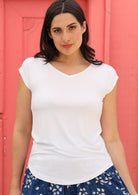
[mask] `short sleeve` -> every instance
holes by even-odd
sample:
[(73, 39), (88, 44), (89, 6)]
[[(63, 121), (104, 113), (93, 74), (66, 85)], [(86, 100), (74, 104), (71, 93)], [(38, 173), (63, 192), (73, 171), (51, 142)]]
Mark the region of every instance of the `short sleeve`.
[(28, 58), (24, 60), (20, 68), (18, 69), (26, 86), (30, 89), (29, 76), (29, 62)]
[(107, 85), (106, 94), (110, 93), (112, 91), (116, 84), (119, 77), (116, 71), (112, 66), (108, 65), (107, 75), (107, 79), (106, 77), (107, 81), (106, 79)]

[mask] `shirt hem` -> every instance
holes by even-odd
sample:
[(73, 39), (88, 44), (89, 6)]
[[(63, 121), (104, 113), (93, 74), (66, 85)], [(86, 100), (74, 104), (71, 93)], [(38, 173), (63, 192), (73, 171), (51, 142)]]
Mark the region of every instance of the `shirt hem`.
[(108, 166), (102, 167), (102, 169), (98, 170), (96, 173), (91, 175), (91, 176), (83, 178), (84, 179), (77, 179), (72, 182), (65, 182), (62, 180), (58, 180), (58, 181), (53, 178), (45, 177), (41, 176), (39, 173), (35, 173), (37, 172), (33, 170), (33, 168), (28, 165), (28, 167), (33, 175), (37, 178), (46, 182), (47, 182), (60, 185), (73, 185), (83, 183), (93, 179), (101, 174), (105, 171), (112, 166), (113, 166), (113, 163), (111, 162), (106, 165)]

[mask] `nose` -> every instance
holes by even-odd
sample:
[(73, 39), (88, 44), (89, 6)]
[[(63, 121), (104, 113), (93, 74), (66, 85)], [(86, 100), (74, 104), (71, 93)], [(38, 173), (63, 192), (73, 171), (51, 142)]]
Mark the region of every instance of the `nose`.
[(70, 41), (70, 36), (68, 32), (63, 32), (62, 36), (62, 40), (64, 43), (68, 43), (66, 42)]

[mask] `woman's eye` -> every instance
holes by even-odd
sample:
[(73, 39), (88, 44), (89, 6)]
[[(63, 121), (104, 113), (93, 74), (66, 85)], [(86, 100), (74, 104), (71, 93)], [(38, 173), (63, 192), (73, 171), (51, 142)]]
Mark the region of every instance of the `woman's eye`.
[(71, 30), (76, 28), (76, 26), (70, 26), (70, 28)]
[[(56, 29), (55, 28), (54, 33), (60, 33), (61, 31), (61, 29)], [(69, 30), (73, 30), (76, 29), (76, 26), (71, 26), (70, 25)]]
[(56, 33), (61, 32), (59, 31), (61, 30), (57, 29), (53, 31)]

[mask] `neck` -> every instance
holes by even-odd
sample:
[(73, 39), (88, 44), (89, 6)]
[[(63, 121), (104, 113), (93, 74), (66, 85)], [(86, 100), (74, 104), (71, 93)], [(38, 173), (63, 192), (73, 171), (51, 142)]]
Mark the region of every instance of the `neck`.
[(60, 54), (59, 57), (58, 56), (56, 60), (55, 58), (56, 61), (66, 64), (70, 64), (71, 67), (71, 65), (74, 66), (72, 65), (77, 64), (84, 63), (85, 60), (83, 56), (82, 55), (81, 51), (78, 51), (78, 52), (71, 54), (73, 55), (68, 55)]

